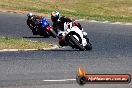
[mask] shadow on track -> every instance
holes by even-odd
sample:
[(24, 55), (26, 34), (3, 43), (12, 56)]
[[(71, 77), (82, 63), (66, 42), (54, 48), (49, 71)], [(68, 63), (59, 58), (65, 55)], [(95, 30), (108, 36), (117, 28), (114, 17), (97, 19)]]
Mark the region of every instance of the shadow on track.
[(80, 51), (78, 50), (71, 49), (67, 50), (61, 50), (57, 49), (59, 50), (39, 50), (42, 51)]
[(30, 36), (32, 37), (28, 36), (30, 37), (22, 37), (25, 38), (48, 38), (50, 37), (38, 36)]
[(41, 49), (38, 51), (55, 51), (59, 52), (66, 51), (74, 51), (85, 52), (89, 51), (89, 52), (93, 50), (81, 51), (77, 49), (71, 49), (73, 48), (69, 49), (65, 49), (61, 48), (59, 49), (55, 49), (45, 50), (41, 50)]

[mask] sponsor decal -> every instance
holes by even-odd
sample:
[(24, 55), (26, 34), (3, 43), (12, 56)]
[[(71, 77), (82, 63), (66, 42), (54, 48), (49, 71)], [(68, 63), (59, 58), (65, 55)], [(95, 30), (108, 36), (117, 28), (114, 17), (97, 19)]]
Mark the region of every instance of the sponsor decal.
[(122, 83), (120, 84), (125, 83), (130, 83), (131, 81), (131, 76), (128, 74), (86, 74), (85, 70), (83, 68), (79, 67), (78, 69), (78, 73), (76, 79), (77, 83), (81, 85), (88, 83)]

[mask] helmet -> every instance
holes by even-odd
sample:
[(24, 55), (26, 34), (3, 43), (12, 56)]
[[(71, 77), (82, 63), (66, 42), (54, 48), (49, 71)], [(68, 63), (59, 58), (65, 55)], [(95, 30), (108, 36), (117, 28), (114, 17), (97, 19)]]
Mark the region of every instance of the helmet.
[(59, 19), (60, 15), (61, 14), (57, 11), (53, 12), (51, 14), (51, 19), (54, 23), (55, 22)]
[(32, 13), (28, 13), (27, 15), (28, 17), (32, 17), (34, 15)]

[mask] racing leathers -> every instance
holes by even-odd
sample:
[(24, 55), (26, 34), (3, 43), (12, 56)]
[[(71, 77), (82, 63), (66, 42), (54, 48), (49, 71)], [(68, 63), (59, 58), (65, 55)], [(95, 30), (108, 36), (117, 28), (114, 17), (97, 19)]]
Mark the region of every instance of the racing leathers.
[(42, 18), (42, 16), (33, 15), (32, 17), (28, 17), (27, 22), (27, 24), (32, 31), (34, 36), (35, 35), (37, 34), (37, 27), (36, 29), (38, 22), (38, 20)]
[[(64, 23), (66, 22), (70, 22), (68, 23), (72, 22), (73, 26), (77, 26), (79, 29), (83, 31), (83, 29), (80, 24), (81, 23), (76, 22), (75, 20), (68, 17), (63, 16), (61, 17), (60, 18), (60, 19), (53, 23), (53, 27), (54, 31), (58, 34), (59, 31), (65, 31), (64, 28)], [(67, 45), (63, 39), (61, 38), (63, 37), (58, 35), (59, 39), (59, 45), (62, 46), (67, 46)]]

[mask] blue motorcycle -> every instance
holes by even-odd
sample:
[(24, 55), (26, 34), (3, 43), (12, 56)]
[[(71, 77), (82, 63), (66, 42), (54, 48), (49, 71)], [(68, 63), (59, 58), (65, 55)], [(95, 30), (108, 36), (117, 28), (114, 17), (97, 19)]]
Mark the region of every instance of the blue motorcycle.
[(27, 22), (28, 26), (29, 26), (33, 33), (33, 35), (38, 35), (46, 37), (48, 37), (53, 36), (51, 37), (56, 38), (56, 33), (52, 28), (52, 27), (49, 23), (46, 18), (42, 17), (41, 19), (29, 19), (28, 17)]

